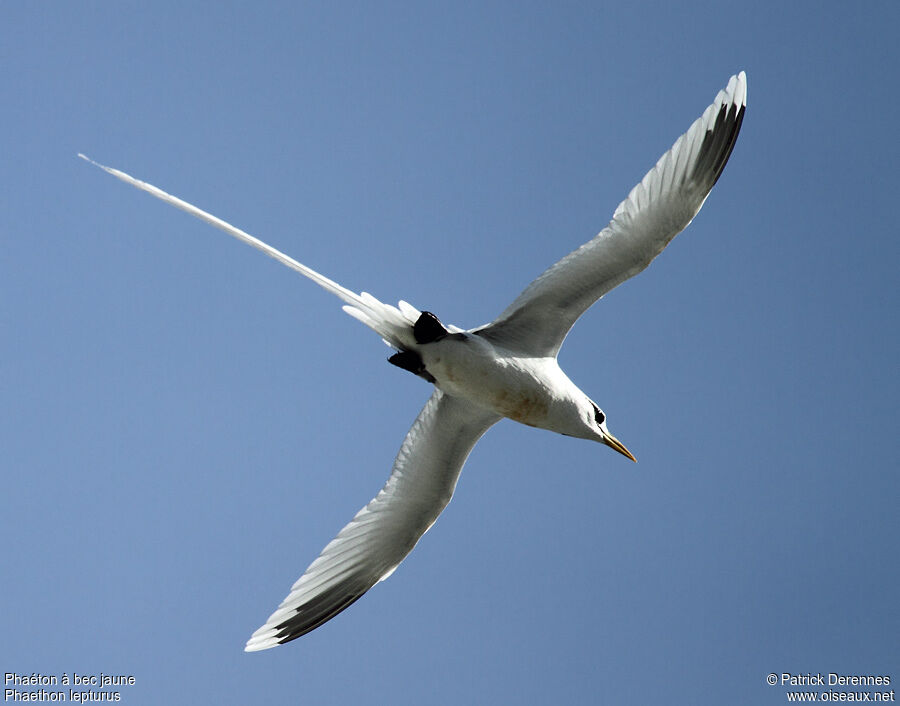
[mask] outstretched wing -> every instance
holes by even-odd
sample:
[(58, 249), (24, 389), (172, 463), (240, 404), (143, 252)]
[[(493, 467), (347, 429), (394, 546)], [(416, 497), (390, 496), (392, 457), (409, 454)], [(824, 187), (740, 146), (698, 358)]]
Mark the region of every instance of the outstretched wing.
[(707, 109), (659, 160), (616, 210), (610, 224), (594, 238), (552, 266), (529, 285), (495, 321), (477, 331), (495, 343), (525, 354), (541, 356), (555, 356), (572, 325), (597, 300), (620, 283), (641, 272), (696, 215), (722, 172), (735, 144), (744, 114), (746, 102), (746, 75), (742, 72), (733, 77)]
[(376, 583), (387, 578), (412, 549), (450, 501), (462, 466), (476, 442), (500, 417), (459, 398), (451, 397), (437, 389), (418, 416), (401, 447), (386, 485), (323, 550), (296, 583), (279, 607), (252, 636), (245, 647), (247, 651), (262, 650), (295, 639), (323, 624), (353, 603)]

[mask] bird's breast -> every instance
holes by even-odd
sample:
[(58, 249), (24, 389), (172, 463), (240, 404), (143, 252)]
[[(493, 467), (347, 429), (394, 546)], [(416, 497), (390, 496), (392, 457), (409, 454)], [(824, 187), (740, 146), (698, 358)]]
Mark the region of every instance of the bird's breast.
[(420, 352), (426, 369), (435, 379), (435, 384), (446, 393), (467, 399), (501, 415), (530, 426), (542, 427), (546, 425), (553, 397), (548, 385), (548, 376), (542, 373), (542, 360), (520, 358), (500, 351), (476, 336), (470, 335), (454, 339), (448, 338), (438, 342), (422, 346)]

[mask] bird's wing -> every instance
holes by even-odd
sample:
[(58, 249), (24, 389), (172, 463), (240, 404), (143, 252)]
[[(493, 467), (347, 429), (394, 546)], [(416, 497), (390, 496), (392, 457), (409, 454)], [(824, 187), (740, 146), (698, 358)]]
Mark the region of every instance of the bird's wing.
[(746, 75), (742, 72), (733, 77), (705, 111), (659, 160), (616, 210), (610, 223), (595, 237), (552, 266), (529, 285), (494, 322), (476, 331), (493, 342), (524, 354), (543, 356), (555, 356), (572, 325), (595, 301), (619, 284), (643, 270), (696, 215), (721, 173), (733, 149), (746, 109)]
[[(80, 152), (78, 156), (124, 182), (144, 191), (165, 202), (227, 233), (233, 237), (257, 249), (308, 278), (345, 302), (344, 311), (379, 333), (388, 345), (402, 350), (414, 344), (413, 327), (421, 312), (402, 300), (398, 308), (381, 302), (366, 292), (356, 294), (255, 237), (217, 217), (153, 185), (138, 179), (122, 171), (96, 162)], [(458, 327), (448, 326), (451, 331), (459, 332)]]
[(430, 527), (451, 499), (461, 468), (476, 442), (500, 417), (465, 400), (447, 395), (436, 389), (404, 440), (386, 485), (325, 548), (294, 585), (288, 595), (263, 626), (253, 633), (245, 648), (249, 651), (262, 650), (295, 639), (326, 622), (358, 599), (376, 583), (388, 577)]

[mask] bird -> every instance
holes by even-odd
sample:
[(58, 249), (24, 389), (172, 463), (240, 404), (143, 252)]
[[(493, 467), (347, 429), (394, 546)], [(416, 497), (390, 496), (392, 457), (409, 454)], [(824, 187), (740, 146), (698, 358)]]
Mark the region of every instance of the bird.
[(327, 545), (293, 585), (287, 597), (245, 644), (245, 651), (264, 650), (293, 640), (323, 625), (391, 575), (449, 504), (466, 458), (482, 435), (501, 418), (606, 445), (634, 462), (634, 455), (609, 430), (605, 413), (561, 370), (556, 357), (571, 327), (602, 295), (643, 270), (693, 220), (720, 176), (735, 146), (746, 108), (747, 83), (744, 71), (732, 76), (713, 101), (620, 203), (606, 228), (543, 272), (492, 322), (469, 330), (443, 324), (437, 316), (401, 300), (395, 308), (364, 292), (356, 294), (251, 235), (181, 199), (121, 171), (78, 155), (111, 175), (218, 228), (302, 274), (343, 301), (343, 310), (376, 332), (394, 352), (387, 361), (429, 383), (434, 389), (403, 441), (386, 484)]

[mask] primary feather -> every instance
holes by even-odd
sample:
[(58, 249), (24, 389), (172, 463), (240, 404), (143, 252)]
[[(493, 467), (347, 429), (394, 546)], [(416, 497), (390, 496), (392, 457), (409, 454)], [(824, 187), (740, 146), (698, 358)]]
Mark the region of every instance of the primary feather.
[(616, 209), (610, 223), (595, 237), (550, 267), (527, 287), (494, 322), (478, 329), (480, 335), (523, 354), (555, 356), (572, 325), (596, 301), (614, 287), (642, 271), (697, 214), (720, 175), (731, 153), (741, 126), (746, 104), (746, 75), (742, 72), (731, 79), (715, 100), (632, 190)]
[[(437, 387), (406, 436), (385, 486), (333, 539), (297, 581), (284, 601), (247, 643), (247, 651), (261, 650), (295, 639), (335, 616), (392, 573), (449, 503), (464, 462), (477, 440), (503, 415), (572, 436), (601, 441), (634, 460), (633, 456), (608, 430), (603, 412), (561, 371), (555, 358), (567, 332), (584, 311), (613, 287), (643, 270), (696, 215), (725, 166), (737, 138), (746, 106), (746, 78), (744, 72), (732, 77), (716, 99), (654, 166), (615, 211), (611, 222), (594, 238), (559, 261), (529, 285), (493, 323), (467, 332), (455, 326), (442, 326), (433, 315), (426, 315), (402, 300), (395, 308), (364, 292), (356, 294), (236, 227), (154, 186), (79, 155), (110, 174), (222, 230), (304, 275), (342, 300), (346, 312), (380, 334), (387, 344), (403, 352), (390, 360), (434, 382)], [(426, 317), (428, 336), (417, 341), (416, 323)]]

